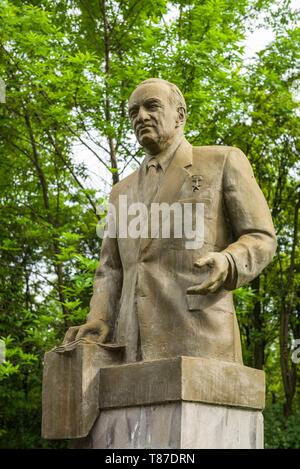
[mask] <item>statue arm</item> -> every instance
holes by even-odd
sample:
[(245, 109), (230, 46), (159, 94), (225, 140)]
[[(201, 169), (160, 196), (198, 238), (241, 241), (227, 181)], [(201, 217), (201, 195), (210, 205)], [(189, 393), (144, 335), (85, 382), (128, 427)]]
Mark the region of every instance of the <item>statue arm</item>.
[(252, 168), (246, 156), (239, 149), (235, 148), (229, 151), (225, 162), (223, 176), (223, 190), (226, 208), (233, 235), (235, 241), (226, 248), (223, 252), (226, 256), (229, 262), (230, 268), (230, 275), (226, 282), (226, 288), (231, 289), (238, 288), (254, 279), (271, 261), (276, 251), (276, 239), (275, 232), (269, 208), (262, 192), (255, 179)]
[[(87, 338), (94, 341), (103, 342), (112, 339), (112, 334), (116, 317), (118, 311), (123, 279), (123, 270), (120, 258), (117, 239), (117, 237), (107, 236), (103, 239), (100, 256), (100, 261), (95, 273), (93, 295), (90, 304), (90, 311), (87, 318), (87, 322), (79, 326), (74, 326), (69, 328), (65, 336), (63, 345), (82, 338)], [(110, 197), (110, 203), (115, 206), (113, 201), (114, 199), (113, 190)]]
[[(90, 311), (87, 318), (87, 322), (94, 321), (104, 321), (112, 330), (115, 320), (119, 305), (119, 301), (121, 294), (123, 279), (123, 270), (119, 252), (117, 237), (112, 237), (106, 236), (102, 242), (100, 257), (100, 261), (95, 274), (93, 289), (93, 295), (90, 304)], [(109, 202), (115, 206), (114, 201), (114, 194), (112, 190)]]

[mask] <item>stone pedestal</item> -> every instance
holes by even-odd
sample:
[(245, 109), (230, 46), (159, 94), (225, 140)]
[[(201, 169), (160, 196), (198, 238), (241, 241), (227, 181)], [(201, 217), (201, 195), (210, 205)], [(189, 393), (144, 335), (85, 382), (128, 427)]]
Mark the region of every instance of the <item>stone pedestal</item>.
[(47, 439), (72, 439), (84, 437), (88, 435), (99, 414), (99, 399), (100, 371), (101, 367), (122, 364), (124, 348), (113, 345), (89, 343), (83, 339), (68, 345), (61, 346), (45, 354), (44, 363), (42, 405), (43, 403), (42, 428), (42, 436)]
[(166, 359), (102, 368), (100, 369), (99, 402), (100, 413), (88, 436), (72, 442), (72, 448), (112, 448), (116, 449), (161, 448), (169, 449), (194, 448), (263, 448), (263, 418), (261, 412), (264, 406), (265, 387), (264, 372), (233, 363), (201, 358), (180, 357), (172, 359)]
[(131, 449), (211, 449), (263, 449), (263, 420), (261, 412), (238, 408), (189, 402), (181, 402), (156, 405), (140, 406), (119, 409), (105, 410), (101, 413), (89, 436), (85, 439), (73, 441), (72, 448)]

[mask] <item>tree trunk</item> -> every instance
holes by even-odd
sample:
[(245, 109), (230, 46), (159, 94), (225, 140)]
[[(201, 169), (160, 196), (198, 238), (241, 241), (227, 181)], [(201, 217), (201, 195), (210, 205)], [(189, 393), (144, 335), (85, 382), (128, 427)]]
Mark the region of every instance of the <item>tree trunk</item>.
[(300, 198), (295, 205), (294, 220), (293, 241), (290, 259), (290, 264), (287, 275), (287, 282), (286, 293), (282, 301), (282, 306), (280, 318), (280, 363), (285, 395), (286, 400), (283, 408), (283, 412), (286, 417), (290, 416), (292, 412), (292, 405), (296, 390), (297, 374), (297, 369), (295, 364), (291, 362), (290, 345), (290, 320), (291, 314), (296, 305), (295, 304), (295, 287), (294, 282), (295, 260), (296, 249), (298, 242), (298, 221), (300, 202)]
[[(109, 26), (106, 11), (106, 1), (102, 0), (101, 5), (102, 14), (103, 18), (104, 36), (105, 65), (105, 70), (106, 78), (108, 78), (110, 74), (110, 47)], [(116, 149), (114, 139), (108, 134), (108, 141), (110, 153), (110, 158), (112, 173), (113, 184), (119, 183), (119, 178), (117, 162), (116, 153)], [(109, 87), (106, 80), (105, 95), (105, 116), (107, 123), (111, 124), (111, 108), (109, 96)]]
[[(24, 118), (28, 130), (31, 144), (32, 152), (32, 156), (30, 159), (34, 166), (41, 186), (43, 196), (44, 206), (46, 213), (47, 220), (53, 227), (57, 227), (56, 221), (51, 212), (50, 203), (47, 180), (39, 160), (39, 153), (37, 149), (34, 133), (31, 123), (30, 117), (26, 109), (25, 110)], [(67, 309), (64, 304), (65, 302), (65, 297), (63, 289), (64, 281), (63, 268), (62, 264), (57, 262), (57, 256), (60, 252), (60, 248), (59, 243), (54, 237), (52, 241), (53, 261), (54, 270), (56, 274), (57, 278), (57, 285), (58, 295), (61, 306), (62, 311), (64, 315), (64, 319), (67, 315)]]
[(253, 366), (258, 369), (262, 369), (264, 365), (265, 361), (265, 350), (264, 327), (264, 322), (262, 314), (261, 300), (260, 297), (260, 275), (251, 282), (251, 286), (255, 293), (257, 297), (254, 307), (252, 315), (252, 323), (254, 335), (253, 348)]

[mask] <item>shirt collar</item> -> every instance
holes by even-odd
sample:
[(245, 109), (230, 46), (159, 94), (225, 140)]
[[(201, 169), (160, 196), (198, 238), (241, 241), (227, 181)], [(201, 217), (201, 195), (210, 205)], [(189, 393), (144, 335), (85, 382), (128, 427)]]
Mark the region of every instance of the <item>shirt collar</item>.
[(185, 137), (181, 134), (177, 134), (174, 138), (171, 144), (163, 151), (155, 155), (151, 155), (147, 154), (144, 160), (146, 171), (147, 169), (147, 165), (151, 159), (155, 158), (154, 159), (159, 162), (160, 167), (161, 167), (163, 172), (165, 173), (171, 161), (174, 156), (177, 149)]

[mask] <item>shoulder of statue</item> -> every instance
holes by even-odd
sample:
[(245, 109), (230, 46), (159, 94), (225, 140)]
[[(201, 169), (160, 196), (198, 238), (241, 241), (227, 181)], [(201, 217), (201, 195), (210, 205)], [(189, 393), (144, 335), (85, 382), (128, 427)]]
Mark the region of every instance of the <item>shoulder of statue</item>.
[(209, 146), (193, 146), (193, 171), (202, 174), (214, 174), (215, 178), (219, 173), (220, 177), (224, 172), (230, 171), (233, 167), (237, 166), (240, 168), (244, 168), (250, 166), (247, 158), (239, 148), (235, 147), (220, 145), (211, 145)]
[(138, 172), (138, 169), (136, 170), (117, 183), (113, 186), (111, 192), (111, 196), (114, 196), (126, 191), (127, 188), (129, 188), (137, 176)]
[(193, 154), (195, 158), (200, 157), (204, 155), (208, 157), (227, 157), (228, 154), (233, 153), (242, 153), (242, 152), (239, 148), (230, 146), (222, 145), (208, 145), (206, 146), (193, 146)]
[(248, 160), (248, 159), (241, 149), (232, 146), (218, 145), (211, 145), (209, 146), (193, 146), (193, 160), (195, 164), (199, 163), (200, 165), (204, 161), (215, 163), (222, 163), (224, 166), (228, 160), (230, 161), (233, 159), (243, 159)]

